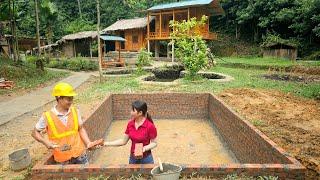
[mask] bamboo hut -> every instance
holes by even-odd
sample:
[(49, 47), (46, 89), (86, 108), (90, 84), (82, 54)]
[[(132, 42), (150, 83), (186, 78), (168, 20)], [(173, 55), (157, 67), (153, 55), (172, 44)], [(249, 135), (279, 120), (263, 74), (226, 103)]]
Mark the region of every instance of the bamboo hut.
[(97, 38), (97, 31), (83, 31), (85, 32), (80, 32), (63, 36), (60, 40), (56, 42), (59, 46), (62, 55), (66, 57), (76, 57), (79, 55), (85, 57), (92, 57), (92, 44)]

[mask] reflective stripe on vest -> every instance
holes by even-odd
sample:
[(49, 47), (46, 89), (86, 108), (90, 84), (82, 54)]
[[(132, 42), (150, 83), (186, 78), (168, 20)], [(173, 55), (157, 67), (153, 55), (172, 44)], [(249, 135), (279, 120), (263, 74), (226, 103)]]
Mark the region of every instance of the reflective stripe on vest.
[(74, 107), (71, 107), (71, 111), (73, 116), (74, 122), (74, 128), (72, 130), (63, 132), (64, 133), (59, 133), (58, 134), (57, 129), (50, 115), (50, 112), (46, 112), (45, 114), (47, 118), (48, 124), (50, 127), (53, 136), (49, 138), (55, 139), (59, 139), (62, 138), (78, 133), (78, 117)]

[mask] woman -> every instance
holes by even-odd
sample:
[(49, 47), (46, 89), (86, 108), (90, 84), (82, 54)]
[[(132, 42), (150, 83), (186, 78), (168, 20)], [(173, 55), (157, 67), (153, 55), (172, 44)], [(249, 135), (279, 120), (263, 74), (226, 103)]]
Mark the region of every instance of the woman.
[[(104, 146), (121, 146), (126, 145), (130, 138), (131, 142), (132, 140), (129, 162), (129, 164), (153, 164), (154, 162), (151, 150), (157, 146), (156, 138), (157, 136), (157, 131), (155, 126), (151, 117), (147, 111), (147, 104), (144, 102), (139, 100), (132, 103), (131, 118), (128, 123), (125, 133), (122, 139), (120, 139), (113, 141), (104, 143)], [(135, 155), (135, 148), (137, 143), (143, 143), (143, 149), (142, 147), (143, 157), (138, 157), (138, 155)]]

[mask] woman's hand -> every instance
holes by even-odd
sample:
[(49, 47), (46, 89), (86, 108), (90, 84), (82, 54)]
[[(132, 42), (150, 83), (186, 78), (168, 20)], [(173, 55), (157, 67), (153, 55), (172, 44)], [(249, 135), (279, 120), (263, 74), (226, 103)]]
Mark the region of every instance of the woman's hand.
[(99, 148), (104, 145), (104, 140), (102, 139), (98, 139), (100, 140), (96, 140), (92, 142), (91, 140), (87, 145), (87, 149), (89, 149), (90, 150)]
[(53, 149), (61, 147), (58, 145), (58, 144), (50, 142), (47, 142), (49, 143), (45, 146), (49, 149)]

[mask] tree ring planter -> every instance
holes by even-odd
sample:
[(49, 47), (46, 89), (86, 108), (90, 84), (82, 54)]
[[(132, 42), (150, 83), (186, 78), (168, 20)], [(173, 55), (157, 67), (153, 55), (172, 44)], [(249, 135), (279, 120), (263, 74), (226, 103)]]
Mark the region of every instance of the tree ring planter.
[[(234, 80), (234, 78), (228, 75), (222, 74), (223, 73), (209, 72), (199, 71), (197, 74), (211, 81), (218, 82), (228, 82)], [(180, 73), (180, 77), (184, 77), (186, 75), (187, 71), (181, 71)]]
[(165, 79), (157, 78), (155, 75), (151, 74), (147, 74), (149, 75), (142, 76), (138, 78), (139, 82), (143, 84), (156, 85), (165, 85), (169, 86), (172, 85), (176, 85), (180, 83), (181, 79), (177, 78), (178, 79)]

